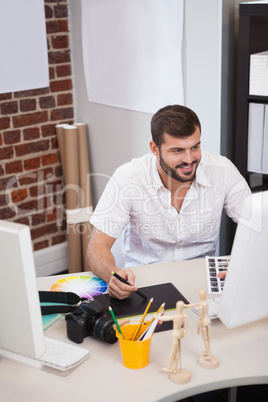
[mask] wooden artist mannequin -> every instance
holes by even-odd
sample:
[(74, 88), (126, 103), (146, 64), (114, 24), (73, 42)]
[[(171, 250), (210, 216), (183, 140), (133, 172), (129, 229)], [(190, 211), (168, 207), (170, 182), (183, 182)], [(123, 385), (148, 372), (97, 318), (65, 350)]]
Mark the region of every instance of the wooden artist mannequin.
[(200, 302), (199, 303), (184, 305), (188, 308), (198, 307), (198, 311), (199, 317), (197, 331), (198, 335), (201, 332), (205, 348), (205, 350), (201, 356), (199, 357), (198, 361), (201, 367), (206, 368), (215, 368), (219, 366), (219, 358), (213, 355), (210, 348), (210, 333), (211, 321), (208, 314), (208, 303), (205, 290), (200, 290), (199, 294), (200, 298)]
[(188, 382), (191, 378), (191, 374), (187, 369), (178, 368), (178, 363), (181, 362), (181, 349), (180, 342), (182, 337), (183, 339), (186, 335), (187, 321), (187, 316), (183, 312), (184, 304), (181, 300), (176, 303), (176, 311), (174, 315), (170, 316), (163, 316), (159, 317), (159, 321), (173, 321), (172, 346), (170, 358), (168, 367), (163, 368), (163, 370), (170, 372), (169, 376), (172, 381), (178, 384), (183, 384)]

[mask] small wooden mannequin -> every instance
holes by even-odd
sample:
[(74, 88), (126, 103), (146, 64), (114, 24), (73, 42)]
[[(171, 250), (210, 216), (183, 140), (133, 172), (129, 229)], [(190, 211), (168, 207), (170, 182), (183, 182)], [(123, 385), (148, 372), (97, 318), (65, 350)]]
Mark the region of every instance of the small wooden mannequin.
[(195, 304), (189, 304), (184, 306), (188, 308), (198, 307), (199, 320), (197, 330), (198, 335), (201, 331), (205, 349), (205, 350), (198, 360), (200, 366), (204, 368), (215, 368), (219, 366), (219, 358), (213, 355), (210, 348), (210, 333), (211, 321), (208, 314), (208, 303), (205, 290), (200, 290), (199, 294), (200, 298), (200, 302)]
[(188, 382), (191, 378), (191, 374), (187, 369), (178, 368), (178, 363), (181, 362), (181, 348), (180, 343), (182, 338), (186, 337), (187, 320), (187, 316), (183, 312), (184, 304), (181, 300), (176, 303), (176, 311), (174, 315), (170, 316), (163, 316), (159, 317), (159, 321), (173, 321), (172, 346), (170, 358), (168, 367), (162, 369), (170, 373), (169, 378), (174, 382), (178, 384), (183, 384)]

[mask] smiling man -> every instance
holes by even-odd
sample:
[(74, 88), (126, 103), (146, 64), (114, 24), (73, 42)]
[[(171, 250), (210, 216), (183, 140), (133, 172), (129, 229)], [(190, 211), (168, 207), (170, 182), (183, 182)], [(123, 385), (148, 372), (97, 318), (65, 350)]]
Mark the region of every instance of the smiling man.
[[(87, 252), (87, 260), (90, 269), (109, 284), (109, 294), (120, 299), (127, 297), (131, 292), (136, 290), (134, 273), (127, 267), (164, 261), (175, 261), (202, 257), (215, 254), (220, 228), (222, 210), (225, 209), (227, 215), (237, 222), (241, 205), (244, 199), (250, 192), (248, 185), (231, 161), (221, 155), (213, 155), (207, 152), (201, 152), (201, 124), (195, 112), (185, 106), (173, 105), (162, 108), (152, 117), (151, 124), (152, 140), (149, 145), (152, 152), (119, 167), (109, 181), (91, 219), (94, 228)], [(126, 262), (125, 268), (117, 267), (110, 249), (123, 230), (123, 253)], [(129, 282), (131, 286), (124, 284), (110, 274), (113, 270)]]

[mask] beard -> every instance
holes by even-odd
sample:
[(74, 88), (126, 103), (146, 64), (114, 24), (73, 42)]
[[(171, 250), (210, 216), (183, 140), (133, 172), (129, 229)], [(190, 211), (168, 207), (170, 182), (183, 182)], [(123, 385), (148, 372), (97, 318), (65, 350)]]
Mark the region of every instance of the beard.
[(178, 165), (173, 168), (165, 162), (160, 151), (159, 159), (159, 163), (162, 169), (168, 176), (177, 181), (184, 183), (189, 182), (194, 180), (196, 176), (196, 171), (199, 164), (200, 160), (195, 160), (191, 162), (191, 165), (193, 165), (194, 170), (189, 172), (190, 173), (184, 172), (186, 173), (180, 174), (176, 169), (188, 166), (190, 165), (186, 163), (184, 163)]

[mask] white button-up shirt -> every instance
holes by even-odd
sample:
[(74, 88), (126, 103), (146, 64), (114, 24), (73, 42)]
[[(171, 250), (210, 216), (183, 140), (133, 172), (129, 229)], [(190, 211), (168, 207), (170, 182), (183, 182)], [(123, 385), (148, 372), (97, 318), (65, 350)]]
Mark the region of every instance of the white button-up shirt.
[(118, 168), (108, 183), (102, 195), (91, 219), (91, 223), (98, 229), (110, 236), (116, 238), (123, 232), (123, 254), (126, 261), (126, 266), (131, 266), (159, 262), (192, 259), (215, 254), (216, 247), (218, 240), (223, 207), (228, 216), (237, 222), (242, 202), (246, 196), (250, 194), (250, 190), (246, 182), (231, 161), (224, 157), (203, 152), (201, 160), (196, 173), (196, 177), (186, 195), (179, 213), (171, 204), (171, 192), (164, 187), (158, 173), (156, 157), (152, 154), (147, 154), (140, 158), (134, 159)]

